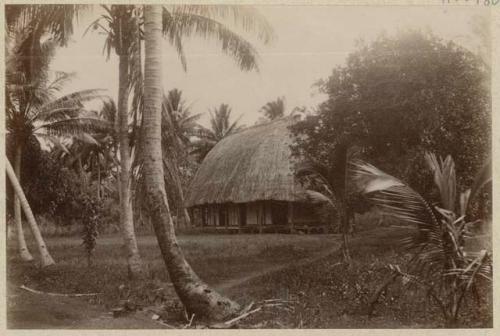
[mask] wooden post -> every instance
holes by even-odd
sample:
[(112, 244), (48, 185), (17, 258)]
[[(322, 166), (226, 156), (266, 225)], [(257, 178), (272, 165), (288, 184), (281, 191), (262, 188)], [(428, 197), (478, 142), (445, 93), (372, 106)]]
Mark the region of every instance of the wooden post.
[(224, 213), (225, 217), (225, 221), (226, 231), (229, 225), (229, 223), (230, 215), (229, 217), (230, 211), (230, 205), (226, 205), (224, 209), (225, 209)]
[(259, 233), (262, 233), (262, 229), (263, 219), (264, 217), (262, 216), (263, 210), (263, 202), (259, 202), (258, 211), (259, 217), (258, 215), (259, 229)]
[(288, 202), (288, 222), (290, 230), (290, 233), (294, 233), (294, 226), (293, 209), (293, 204), (292, 202)]
[(203, 227), (207, 226), (207, 216), (206, 209), (205, 205), (203, 205), (200, 207), (202, 218), (202, 227)]

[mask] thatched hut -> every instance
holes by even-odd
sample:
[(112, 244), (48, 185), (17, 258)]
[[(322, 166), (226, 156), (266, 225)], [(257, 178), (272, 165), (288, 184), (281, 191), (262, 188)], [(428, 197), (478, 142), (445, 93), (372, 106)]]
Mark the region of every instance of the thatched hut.
[(215, 228), (257, 231), (282, 230), (292, 231), (312, 227), (318, 228), (318, 222), (311, 204), (307, 203), (303, 189), (294, 176), (290, 145), (291, 136), (288, 128), (293, 118), (283, 118), (269, 123), (253, 126), (220, 141), (209, 153), (201, 165), (191, 184), (186, 197), (186, 205), (189, 209), (196, 225)]

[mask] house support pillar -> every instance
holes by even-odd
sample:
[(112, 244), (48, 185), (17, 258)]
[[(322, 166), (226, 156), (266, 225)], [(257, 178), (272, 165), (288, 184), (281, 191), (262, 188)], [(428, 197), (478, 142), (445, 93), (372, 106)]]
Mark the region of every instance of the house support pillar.
[(288, 202), (288, 217), (287, 215), (288, 220), (288, 224), (290, 232), (290, 233), (294, 233), (295, 231), (294, 226), (293, 209), (293, 204), (292, 202)]

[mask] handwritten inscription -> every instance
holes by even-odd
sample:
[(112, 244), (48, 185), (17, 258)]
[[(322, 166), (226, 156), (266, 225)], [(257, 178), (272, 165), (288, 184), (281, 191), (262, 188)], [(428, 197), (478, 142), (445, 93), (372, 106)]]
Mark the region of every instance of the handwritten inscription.
[(443, 5), (444, 4), (463, 3), (467, 3), (480, 5), (489, 6), (495, 6), (499, 4), (500, 2), (500, 0), (442, 0)]

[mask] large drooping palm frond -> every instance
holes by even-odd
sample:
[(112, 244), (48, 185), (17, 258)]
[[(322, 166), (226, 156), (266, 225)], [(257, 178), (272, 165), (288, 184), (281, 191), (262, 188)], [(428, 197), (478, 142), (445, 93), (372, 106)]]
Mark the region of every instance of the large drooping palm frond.
[[(354, 179), (361, 193), (388, 215), (415, 226), (420, 234), (415, 238), (411, 237), (405, 241), (409, 247), (416, 248), (414, 256), (408, 264), (409, 273), (402, 272), (399, 267), (392, 267), (393, 271), (410, 281), (424, 286), (426, 291), (440, 307), (448, 323), (452, 324), (456, 322), (461, 305), (469, 290), (475, 286), (479, 277), (491, 281), (492, 267), (491, 253), (485, 247), (479, 251), (467, 249), (466, 240), (474, 234), (472, 228), (482, 220), (468, 220), (466, 210), (472, 193), (470, 189), (459, 195), (460, 213), (455, 212), (457, 202), (456, 191), (455, 164), (450, 156), (443, 160), (432, 154), (425, 154), (429, 168), (434, 174), (434, 181), (440, 193), (440, 203), (433, 206), (414, 190), (400, 180), (364, 162), (357, 162), (353, 164)], [(486, 163), (477, 175), (474, 185), (474, 195), (477, 195), (477, 188), (491, 181), (491, 163)]]
[(233, 25), (240, 27), (246, 32), (256, 32), (258, 37), (265, 43), (267, 43), (273, 39), (274, 35), (272, 27), (265, 17), (254, 6), (236, 5), (179, 5), (173, 6), (175, 11), (203, 16), (204, 17), (220, 20), (231, 21)]
[(380, 209), (383, 214), (395, 218), (404, 223), (410, 224), (410, 227), (417, 229), (419, 234), (405, 238), (401, 243), (408, 248), (414, 248), (418, 250), (426, 249), (426, 253), (422, 254), (423, 260), (421, 266), (428, 265), (443, 264), (445, 259), (445, 253), (442, 238), (444, 232), (441, 222), (432, 206), (417, 192), (402, 181), (390, 175), (367, 163), (357, 161), (352, 164), (353, 178), (356, 183), (358, 191), (366, 197), (369, 201)]
[(266, 20), (254, 10), (249, 11), (238, 6), (175, 6), (170, 9), (165, 7), (163, 13), (163, 26), (164, 34), (175, 47), (179, 55), (184, 68), (187, 67), (182, 44), (183, 37), (197, 36), (207, 39), (215, 39), (219, 40), (222, 51), (235, 59), (240, 68), (244, 70), (258, 70), (257, 52), (253, 45), (217, 19), (222, 18), (226, 18), (230, 12), (234, 20), (234, 24), (239, 26), (248, 31), (259, 29), (258, 36), (267, 43), (270, 39), (272, 34), (272, 30)]
[(273, 120), (277, 118), (283, 117), (285, 113), (285, 104), (284, 97), (279, 97), (274, 101), (272, 101), (265, 104), (260, 110), (260, 112), (264, 114), (269, 120)]

